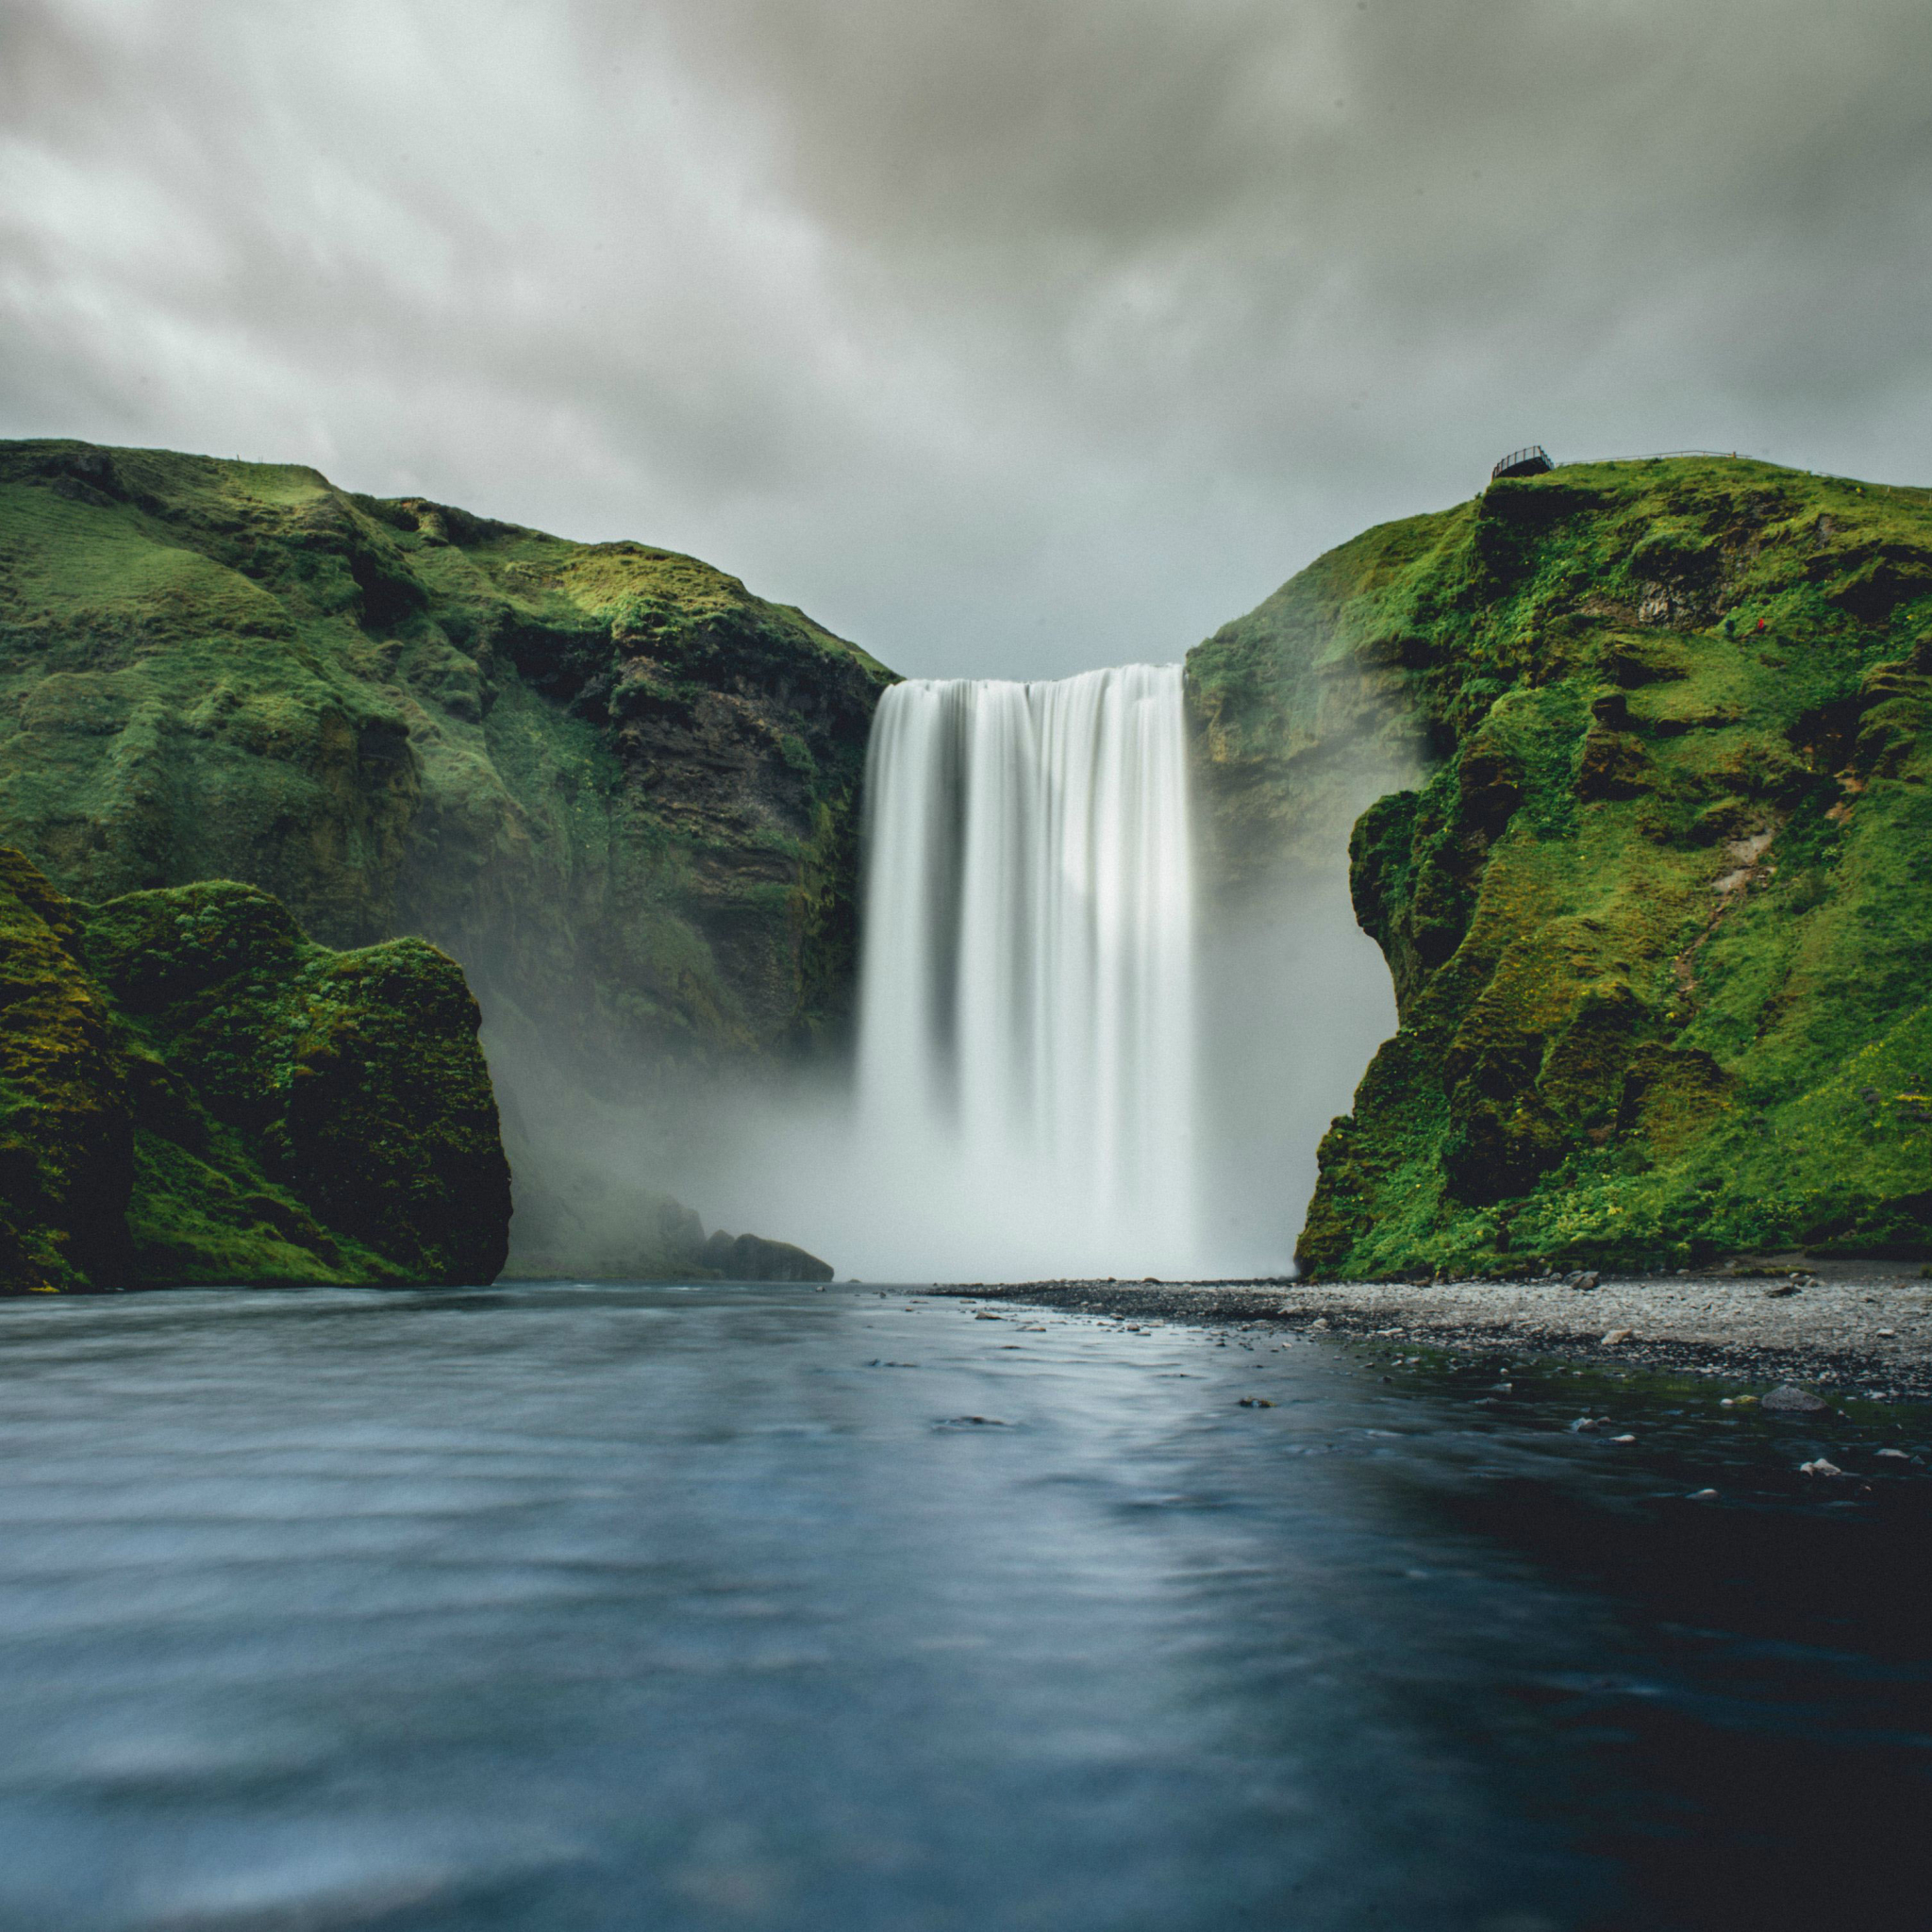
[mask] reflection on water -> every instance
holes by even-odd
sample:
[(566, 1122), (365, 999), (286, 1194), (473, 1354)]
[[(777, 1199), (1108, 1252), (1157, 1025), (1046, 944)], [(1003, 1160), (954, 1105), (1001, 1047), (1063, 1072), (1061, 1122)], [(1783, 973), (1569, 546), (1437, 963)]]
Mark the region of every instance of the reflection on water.
[[(1924, 1625), (1927, 1520), (1912, 1466), (1824, 1502), (1790, 1494), (1791, 1443), (1659, 1413), (1633, 1446), (1567, 1432), (1559, 1395), (1479, 1408), (1449, 1380), (1397, 1380), (1343, 1349), (1171, 1328), (1152, 1332), (866, 1291), (510, 1289), (461, 1295), (177, 1293), (0, 1308), (0, 1924), (9, 1928), (437, 1928), (1191, 1932), (1243, 1925), (1507, 1932), (1551, 1928), (1922, 1924), (1932, 1684)], [(1721, 1502), (1683, 1500), (1715, 1470)]]

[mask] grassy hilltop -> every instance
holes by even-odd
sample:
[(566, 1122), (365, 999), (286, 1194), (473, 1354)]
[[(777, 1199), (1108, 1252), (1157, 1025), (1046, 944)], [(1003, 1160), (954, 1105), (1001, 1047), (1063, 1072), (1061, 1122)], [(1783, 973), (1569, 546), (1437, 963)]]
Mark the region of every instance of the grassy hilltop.
[(1541, 477), (1498, 480), (1471, 504), (1377, 528), (1329, 554), (1190, 657), (1190, 692), (1225, 874), (1234, 885), (1329, 842), (1355, 808), (1347, 776), (1419, 742), (1427, 779), (1375, 802), (1353, 825), (1350, 883), (1357, 916), (1390, 960), (1401, 1021), (1324, 1142), (1300, 1259), (1324, 1275), (1505, 1269), (1587, 1260), (1674, 1266), (1729, 1251), (1806, 1245), (1824, 1254), (1932, 1256), (1932, 491), (1872, 487), (1746, 460), (1699, 458), (1566, 466)]
[(308, 468), (43, 441), (0, 444), (0, 828), (67, 891), (90, 899), (216, 876), (261, 885), (323, 941), (344, 946), (414, 931), (449, 949), (497, 1002), (510, 1001), (600, 1077), (614, 1045), (708, 1057), (776, 1052), (836, 1022), (852, 974), (855, 795), (873, 705), (891, 675), (855, 647), (695, 559), (634, 542), (575, 543), (426, 502), (352, 496)]

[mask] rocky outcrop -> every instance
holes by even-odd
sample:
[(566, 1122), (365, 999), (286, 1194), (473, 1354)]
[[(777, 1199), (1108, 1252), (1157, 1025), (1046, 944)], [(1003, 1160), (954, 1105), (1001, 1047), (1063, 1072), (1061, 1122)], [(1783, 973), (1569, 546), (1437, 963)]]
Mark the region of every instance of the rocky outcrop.
[(1658, 1267), (1766, 1246), (1876, 1256), (1932, 1255), (1932, 492), (1861, 486), (1746, 461), (1701, 458), (1563, 467), (1543, 477), (1498, 480), (1472, 504), (1374, 531), (1329, 555), (1189, 659), (1206, 793), (1232, 877), (1285, 844), (1332, 848), (1352, 744), (1379, 758), (1395, 731), (1423, 746), (1426, 775), (1377, 801), (1355, 822), (1349, 854), (1355, 910), (1390, 962), (1401, 1021), (1325, 1140), (1299, 1258), (1324, 1275), (1530, 1268), (1591, 1258)]
[(673, 1112), (679, 1081), (792, 1058), (841, 1033), (851, 994), (856, 920), (857, 795), (872, 710), (891, 675), (857, 648), (698, 560), (636, 542), (575, 543), (418, 499), (380, 500), (345, 493), (312, 470), (55, 441), (0, 443), (0, 827), (65, 891), (92, 902), (210, 877), (242, 880), (274, 894), (316, 939), (340, 947), (418, 934), (459, 959), (484, 1005), (526, 1219), (556, 1231), (571, 1223), (549, 1197), (573, 1186), (537, 1141), (517, 1141), (518, 1083), (525, 1067), (613, 1107)]
[(338, 953), (308, 942), (276, 900), (232, 881), (135, 893), (92, 908), (67, 899), (15, 850), (0, 850), (0, 1290), (10, 1291), (198, 1285), (488, 1283), (503, 1266), (508, 1241), (510, 1182), (477, 1033), (478, 1010), (455, 962), (418, 939)]
[(719, 1230), (710, 1236), (700, 1255), (704, 1268), (720, 1278), (738, 1282), (825, 1283), (834, 1279), (831, 1266), (793, 1244), (747, 1234), (733, 1237)]
[(545, 1195), (536, 1224), (520, 1228), (512, 1272), (533, 1279), (560, 1278), (625, 1282), (652, 1281), (829, 1282), (835, 1277), (831, 1266), (795, 1245), (747, 1234), (735, 1237), (721, 1230), (708, 1236), (699, 1217), (674, 1199), (641, 1186), (633, 1178), (577, 1168), (569, 1172), (568, 1182)]

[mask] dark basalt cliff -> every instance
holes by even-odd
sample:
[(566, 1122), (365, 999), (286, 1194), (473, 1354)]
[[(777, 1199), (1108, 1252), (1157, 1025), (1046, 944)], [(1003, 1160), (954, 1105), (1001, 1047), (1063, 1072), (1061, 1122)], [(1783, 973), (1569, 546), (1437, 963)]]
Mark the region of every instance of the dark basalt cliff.
[(1388, 956), (1401, 1021), (1325, 1140), (1299, 1258), (1323, 1275), (1524, 1268), (1590, 1258), (1656, 1266), (1798, 1243), (1827, 1254), (1932, 1255), (1932, 491), (1861, 486), (1743, 460), (1696, 458), (1576, 466), (1492, 485), (1474, 503), (1376, 529), (1332, 553), (1190, 657), (1190, 691), (1225, 891), (1297, 854), (1314, 870), (1360, 805), (1358, 774), (1420, 747), (1423, 778), (1375, 802), (1353, 825), (1350, 881), (1358, 920)]
[(0, 1292), (209, 1284), (482, 1284), (502, 1268), (508, 1236), (509, 1175), (477, 1032), (479, 1012), (455, 962), (418, 939), (338, 953), (308, 942), (276, 900), (229, 881), (132, 893), (93, 908), (66, 898), (16, 851), (0, 847)]
[(860, 651), (695, 559), (634, 542), (575, 543), (427, 502), (355, 497), (308, 469), (43, 441), (0, 444), (0, 826), (62, 890), (87, 901), (219, 877), (273, 892), (317, 939), (343, 947), (419, 934), (458, 958), (482, 1002), (519, 1184), (519, 1243), (543, 1271), (682, 1264), (681, 1209), (628, 1182), (573, 1166), (552, 1119), (569, 1093), (593, 1108), (670, 1109), (679, 1071), (770, 1067), (840, 1032), (853, 986), (857, 799), (872, 710), (892, 675)]

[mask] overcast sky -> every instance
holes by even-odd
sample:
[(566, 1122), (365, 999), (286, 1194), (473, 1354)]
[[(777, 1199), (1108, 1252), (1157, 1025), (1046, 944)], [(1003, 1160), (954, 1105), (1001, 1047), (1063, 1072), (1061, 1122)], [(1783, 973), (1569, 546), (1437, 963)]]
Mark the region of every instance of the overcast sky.
[(1469, 496), (1505, 448), (1541, 440), (1559, 458), (1710, 445), (1883, 479), (1932, 481), (1932, 8), (1924, 0), (658, 0), (646, 4), (0, 0), (0, 435), (62, 435), (313, 463), (349, 488), (430, 495), (581, 538), (630, 536), (698, 553), (917, 674), (1044, 675), (1180, 652), (1332, 543), (1374, 522)]

